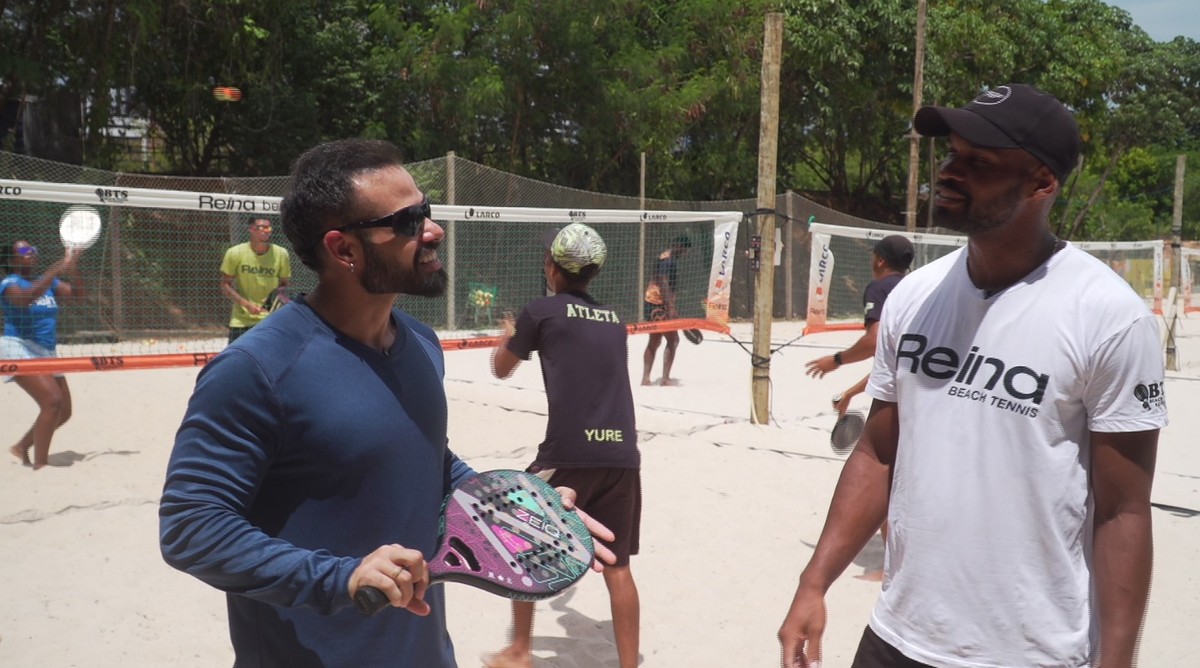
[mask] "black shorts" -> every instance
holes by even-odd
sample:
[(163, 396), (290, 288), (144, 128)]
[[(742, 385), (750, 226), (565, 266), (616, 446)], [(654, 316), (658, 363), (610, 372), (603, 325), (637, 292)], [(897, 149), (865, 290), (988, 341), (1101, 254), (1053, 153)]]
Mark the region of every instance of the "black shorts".
[(544, 478), (549, 473), (548, 483), (554, 487), (571, 487), (577, 494), (576, 505), (612, 531), (616, 538), (612, 542), (596, 539), (613, 551), (617, 558), (616, 567), (629, 566), (631, 555), (638, 554), (640, 538), (641, 495), (640, 470), (624, 468), (574, 468), (546, 469), (539, 472), (533, 471), (531, 466), (531, 470)]
[(883, 640), (868, 625), (865, 629), (852, 664), (852, 668), (932, 668), (927, 664), (921, 663), (903, 655), (900, 651)]
[(228, 343), (232, 343), (247, 332), (249, 331), (250, 327), (230, 327), (229, 330)]
[(667, 312), (665, 308), (662, 304), (655, 304), (648, 302), (644, 302), (644, 321), (650, 322), (655, 321), (661, 321), (667, 319)]

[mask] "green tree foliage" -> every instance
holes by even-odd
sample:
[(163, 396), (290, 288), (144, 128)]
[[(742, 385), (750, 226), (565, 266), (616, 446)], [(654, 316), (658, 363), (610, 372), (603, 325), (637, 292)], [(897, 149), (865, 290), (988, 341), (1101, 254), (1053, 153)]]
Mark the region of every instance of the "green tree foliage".
[(480, 2), (436, 3), (424, 8), (376, 8), (370, 22), (393, 47), (375, 54), (391, 77), (380, 82), (396, 106), (384, 126), (386, 135), (401, 138), (412, 154), (428, 157), (454, 150), (464, 157), (529, 176), (580, 187), (632, 194), (638, 191), (639, 154), (644, 150), (661, 178), (647, 185), (652, 195), (709, 198), (743, 190), (752, 177), (757, 124), (758, 46), (761, 42), (761, 14), (752, 3), (723, 0), (692, 0), (614, 3), (608, 0)]
[[(1197, 110), (1200, 105), (1200, 51), (1196, 42), (1181, 38), (1165, 43), (1154, 43), (1138, 29), (1126, 33), (1124, 67), (1109, 85), (1099, 104), (1080, 117), (1088, 147), (1083, 169), (1068, 192), (1069, 205), (1065, 208), (1059, 227), (1059, 235), (1071, 238), (1086, 236), (1088, 228), (1099, 229), (1087, 220), (1093, 209), (1108, 197), (1129, 197), (1131, 192), (1121, 184), (1109, 189), (1109, 180), (1132, 149), (1139, 147), (1170, 153), (1158, 159), (1171, 165), (1160, 169), (1160, 189), (1170, 190), (1173, 186), (1174, 154), (1200, 144), (1200, 124)], [(1154, 215), (1160, 223), (1171, 214), (1160, 205)], [(1085, 181), (1086, 187), (1077, 187)]]
[(785, 82), (783, 96), (785, 112), (781, 112), (780, 154), (792, 161), (785, 174), (806, 189), (823, 189), (842, 202), (862, 199), (874, 195), (890, 200), (897, 192), (906, 172), (907, 144), (905, 138), (912, 109), (912, 76), (914, 65), (915, 4), (901, 0), (864, 0), (849, 11), (844, 4), (822, 0), (795, 0), (784, 3), (788, 46), (784, 56)]
[[(115, 88), (129, 81), (137, 62), (127, 56), (139, 40), (144, 19), (157, 13), (157, 2), (149, 0), (0, 0), (0, 107), (20, 107), (33, 101), (43, 106), (43, 116), (73, 119), (78, 123), (75, 127), (62, 123), (56, 128), (57, 140), (66, 152), (89, 164), (107, 167), (113, 160), (112, 146), (107, 144), (101, 130), (108, 125), (114, 111), (113, 93)], [(8, 118), (8, 136), (0, 138), (0, 146), (13, 146), (15, 118)]]
[[(166, 149), (166, 170), (187, 174), (263, 175), (284, 173), (300, 151), (322, 140), (352, 135), (395, 140), (414, 161), (450, 152), (508, 171), (573, 187), (627, 194), (638, 191), (640, 153), (647, 153), (651, 197), (694, 199), (752, 197), (756, 188), (763, 16), (770, 9), (785, 13), (780, 120), (780, 187), (820, 192), (846, 211), (899, 219), (905, 196), (915, 42), (915, 3), (910, 0), (459, 0), (396, 2), (372, 0), (0, 0), (0, 102), (10, 111), (22, 99), (61, 99), (85, 110), (79, 139), (81, 160), (103, 168), (117, 161), (116, 146), (101, 132), (123, 103), (155, 125)], [(1085, 138), (1084, 160), (1060, 200), (1059, 232), (1065, 236), (1120, 236), (1162, 229), (1171, 211), (1159, 193), (1170, 185), (1173, 154), (1200, 149), (1200, 46), (1189, 38), (1155, 44), (1122, 11), (1099, 0), (939, 0), (929, 3), (924, 96), (926, 103), (961, 105), (989, 86), (1014, 81), (1034, 84), (1060, 97), (1075, 109)], [(237, 86), (245, 95), (239, 103), (216, 101), (210, 91), (217, 85)]]
[[(155, 15), (147, 15), (137, 55), (139, 64), (129, 82), (135, 109), (154, 123), (164, 136), (171, 171), (201, 176), (216, 173), (254, 173), (261, 156), (269, 155), (268, 143), (257, 141), (256, 132), (281, 131), (293, 122), (272, 125), (273, 116), (291, 114), (290, 105), (279, 99), (277, 85), (291, 36), (305, 33), (282, 30), (307, 16), (307, 3), (270, 0), (243, 2), (236, 0), (174, 0)], [(235, 103), (216, 100), (212, 90), (218, 86), (234, 86), (243, 92), (244, 100)], [(278, 167), (280, 163), (267, 159), (269, 166)]]

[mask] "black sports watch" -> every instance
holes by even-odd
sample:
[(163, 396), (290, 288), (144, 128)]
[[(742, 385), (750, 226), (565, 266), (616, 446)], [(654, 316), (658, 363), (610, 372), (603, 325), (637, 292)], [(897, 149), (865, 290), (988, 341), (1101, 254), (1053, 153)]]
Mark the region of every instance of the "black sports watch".
[(841, 351), (834, 353), (833, 358), (836, 365), (841, 366), (843, 362), (841, 355)]

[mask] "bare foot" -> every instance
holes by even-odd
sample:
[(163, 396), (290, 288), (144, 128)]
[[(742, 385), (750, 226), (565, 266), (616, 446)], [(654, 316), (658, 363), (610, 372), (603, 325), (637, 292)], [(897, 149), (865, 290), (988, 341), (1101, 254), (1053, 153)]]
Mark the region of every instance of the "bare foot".
[(871, 571), (867, 571), (859, 575), (855, 576), (855, 579), (871, 582), (882, 582), (884, 574), (882, 570), (873, 570)]
[(28, 447), (23, 449), (16, 445), (10, 447), (10, 453), (21, 460), (22, 464), (26, 466), (32, 466), (32, 463), (28, 455)]
[(663, 386), (679, 386), (679, 381), (674, 379), (667, 378), (663, 378), (660, 384)]
[(647, 386), (653, 385), (653, 382), (648, 378), (643, 378), (640, 385)]
[(524, 653), (508, 648), (502, 651), (492, 654), (485, 655), (481, 658), (483, 665), (487, 668), (533, 668), (532, 658), (529, 653)]

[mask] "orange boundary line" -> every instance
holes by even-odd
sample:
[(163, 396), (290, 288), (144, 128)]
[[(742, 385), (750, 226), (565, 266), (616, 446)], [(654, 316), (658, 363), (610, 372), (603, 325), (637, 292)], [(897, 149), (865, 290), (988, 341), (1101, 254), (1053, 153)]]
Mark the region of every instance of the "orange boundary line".
[(863, 330), (865, 326), (860, 322), (856, 323), (838, 323), (828, 324), (816, 327), (806, 327), (803, 331), (803, 335), (806, 336), (813, 334), (825, 332), (850, 331)]
[[(41, 375), (84, 372), (191, 367), (202, 367), (219, 353), (213, 352), (152, 355), (119, 355), (21, 360), (0, 360), (0, 375)], [(628, 334), (662, 333), (687, 329), (700, 329), (725, 334), (730, 331), (727, 325), (703, 319), (676, 319), (671, 320), (635, 323), (627, 325)], [(500, 335), (459, 339), (445, 339), (440, 342), (443, 350), (449, 351), (497, 347), (501, 339)]]
[(196, 367), (203, 366), (218, 353), (177, 353), (175, 354), (124, 356), (119, 355), (61, 358), (48, 358), (24, 360), (0, 360), (0, 375), (20, 375), (55, 374), (94, 371), (110, 371), (136, 369), (174, 368), (191, 366)]

